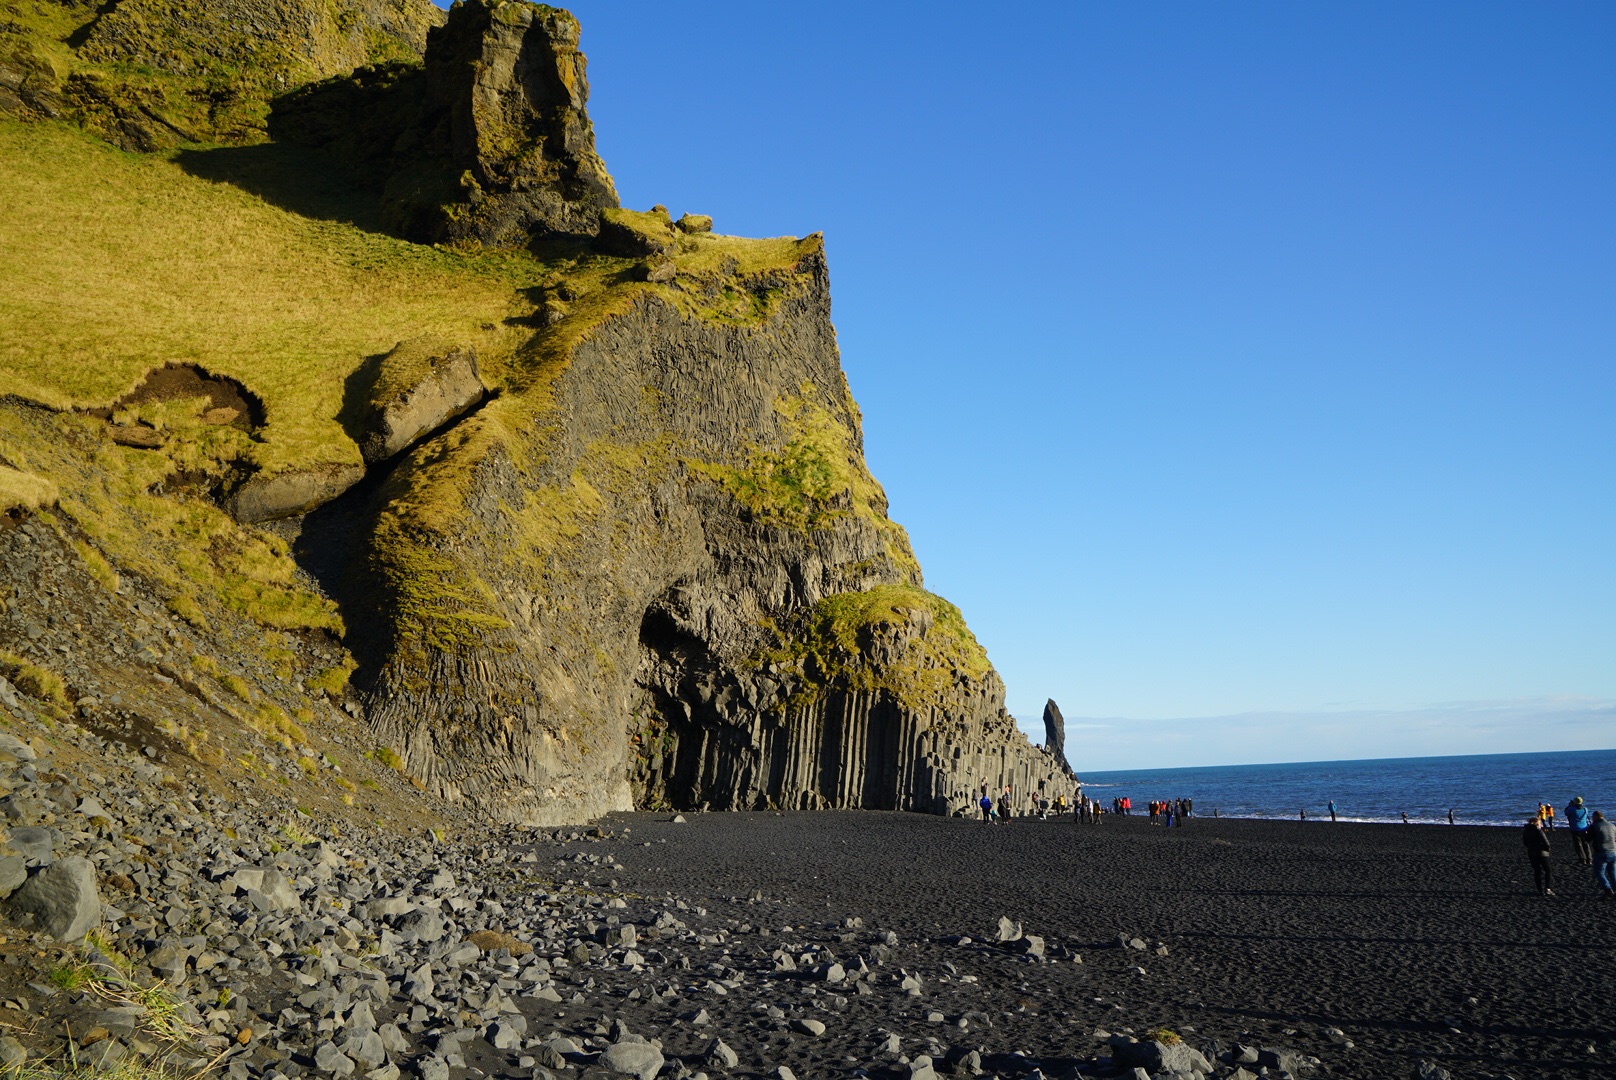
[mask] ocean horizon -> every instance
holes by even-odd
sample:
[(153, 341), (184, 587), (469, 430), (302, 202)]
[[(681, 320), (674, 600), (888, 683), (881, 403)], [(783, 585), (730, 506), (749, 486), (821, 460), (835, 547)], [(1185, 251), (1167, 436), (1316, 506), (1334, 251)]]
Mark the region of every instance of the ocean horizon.
[(1518, 825), (1541, 801), (1554, 805), (1559, 825), (1565, 805), (1579, 794), (1590, 807), (1616, 817), (1616, 749), (1203, 766), (1087, 772), (1074, 764), (1085, 793), (1108, 804), (1113, 797), (1130, 795), (1136, 811), (1150, 799), (1194, 799), (1196, 816), (1275, 819), (1329, 820), (1327, 806), (1334, 800), (1339, 821), (1388, 822), (1447, 823), (1450, 809), (1457, 825)]

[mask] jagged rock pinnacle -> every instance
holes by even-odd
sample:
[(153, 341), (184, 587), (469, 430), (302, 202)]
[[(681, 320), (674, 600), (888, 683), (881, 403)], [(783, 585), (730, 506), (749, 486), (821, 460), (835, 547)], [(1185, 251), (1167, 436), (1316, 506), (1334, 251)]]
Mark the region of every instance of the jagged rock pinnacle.
[(470, 240), (497, 246), (520, 244), (530, 235), (594, 235), (599, 229), (599, 210), (620, 205), (613, 182), (596, 150), (593, 128), (587, 114), (586, 58), (578, 49), (580, 30), (577, 20), (566, 11), (519, 0), (463, 0), (452, 8), (447, 23), (428, 35), (422, 145), (449, 158), (443, 171), (459, 189), (449, 193), (433, 239)]
[(1064, 753), (1065, 723), (1059, 707), (1053, 699), (1047, 699), (1043, 714), (1043, 721), (1046, 733), (1045, 749), (1054, 756), (1060, 765), (1070, 774), (1072, 769)]

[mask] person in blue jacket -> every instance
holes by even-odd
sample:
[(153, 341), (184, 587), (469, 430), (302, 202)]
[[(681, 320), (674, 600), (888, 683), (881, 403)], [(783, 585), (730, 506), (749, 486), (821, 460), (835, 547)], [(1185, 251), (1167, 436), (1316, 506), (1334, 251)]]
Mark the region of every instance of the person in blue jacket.
[(1589, 838), (1591, 815), (1581, 796), (1577, 796), (1565, 808), (1566, 821), (1572, 836), (1575, 854), (1579, 863), (1583, 865), (1592, 865), (1592, 856)]

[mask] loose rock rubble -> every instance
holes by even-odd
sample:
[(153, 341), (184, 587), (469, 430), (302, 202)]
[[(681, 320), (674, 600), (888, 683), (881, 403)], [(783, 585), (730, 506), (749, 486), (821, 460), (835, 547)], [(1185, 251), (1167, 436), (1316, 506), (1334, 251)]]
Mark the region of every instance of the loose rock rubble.
[(758, 893), (714, 909), (676, 897), (637, 895), (621, 858), (642, 845), (629, 825), (549, 830), (481, 829), (463, 840), (325, 828), (264, 792), (237, 802), (189, 790), (163, 764), (74, 727), (0, 736), (0, 804), (10, 828), (0, 852), (0, 888), (13, 929), (0, 944), (0, 1019), (26, 1016), (31, 1037), (0, 1039), (5, 1060), (73, 1055), (98, 1066), (145, 1058), (187, 1070), (213, 1068), (235, 1080), (524, 1078), (761, 1076), (1278, 1078), (1304, 1075), (1312, 1062), (1289, 1051), (1206, 1048), (1096, 1030), (1091, 1055), (1044, 1057), (995, 1041), (995, 1004), (969, 971), (976, 959), (1039, 964), (1082, 962), (1068, 944), (1039, 937), (1007, 917), (981, 939), (956, 934), (941, 965), (915, 961), (898, 934), (851, 917), (793, 924), (770, 918), (771, 902)]

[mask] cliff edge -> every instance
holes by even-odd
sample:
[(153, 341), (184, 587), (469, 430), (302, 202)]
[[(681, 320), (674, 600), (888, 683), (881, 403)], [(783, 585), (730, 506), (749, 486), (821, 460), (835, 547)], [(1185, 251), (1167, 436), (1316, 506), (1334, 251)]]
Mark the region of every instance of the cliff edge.
[[(31, 597), (0, 622), (0, 650), (54, 677), (51, 715), (175, 731), (163, 744), (227, 772), (282, 755), (313, 761), (310, 726), (354, 724), (417, 785), (486, 816), (527, 824), (570, 822), (629, 807), (960, 809), (982, 784), (1027, 793), (1068, 776), (1063, 760), (1030, 745), (1003, 708), (1003, 686), (957, 608), (927, 591), (909, 543), (863, 460), (861, 420), (839, 365), (821, 238), (742, 239), (714, 234), (710, 217), (624, 210), (594, 145), (577, 25), (567, 13), (518, 0), (464, 0), (424, 36), (425, 55), (306, 79), (265, 101), (265, 152), (189, 146), (132, 159), (101, 147), (106, 128), (79, 116), (85, 135), (25, 102), (0, 127), (0, 230), (12, 245), (0, 267), (0, 457), (7, 519), (79, 566), (74, 580), (101, 583), (103, 616), (146, 627), (162, 611), (176, 626), (134, 654)], [(92, 64), (104, 30), (80, 36), (76, 63)], [(349, 785), (337, 802), (362, 809), (370, 795)]]

